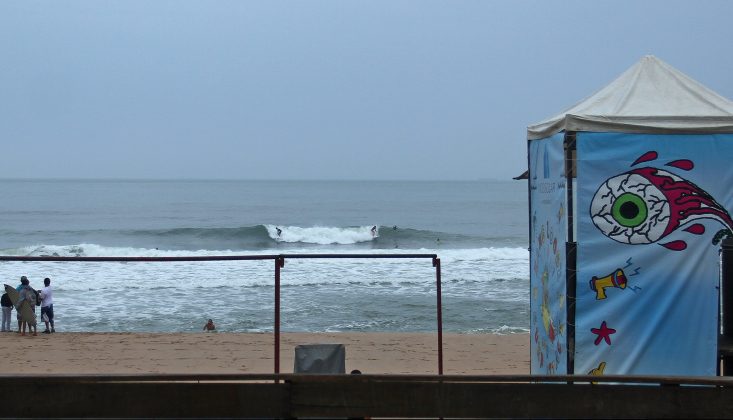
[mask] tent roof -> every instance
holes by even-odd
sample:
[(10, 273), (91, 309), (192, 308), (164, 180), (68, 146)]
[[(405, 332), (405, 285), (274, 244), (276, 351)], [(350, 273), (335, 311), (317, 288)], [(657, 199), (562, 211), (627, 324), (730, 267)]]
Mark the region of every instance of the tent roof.
[(562, 131), (657, 133), (733, 133), (733, 102), (719, 95), (656, 57), (649, 55), (642, 59), (601, 90), (554, 117), (528, 127), (528, 140), (541, 139)]

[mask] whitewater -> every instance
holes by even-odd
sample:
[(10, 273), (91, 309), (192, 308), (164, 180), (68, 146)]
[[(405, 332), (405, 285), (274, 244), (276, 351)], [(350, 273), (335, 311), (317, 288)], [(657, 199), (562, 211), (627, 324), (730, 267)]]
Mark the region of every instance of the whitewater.
[[(2, 181), (0, 191), (22, 205), (1, 207), (0, 255), (143, 257), (185, 256), (286, 255), (282, 276), (282, 331), (436, 331), (436, 274), (430, 259), (287, 259), (288, 254), (437, 254), (442, 264), (443, 325), (446, 331), (473, 333), (519, 332), (528, 330), (529, 279), (526, 222), (516, 212), (526, 194), (520, 183), (503, 182), (445, 183), (343, 183), (294, 181), (276, 186), (310, 193), (294, 208), (290, 197), (276, 198), (267, 193), (274, 184), (254, 181), (226, 182), (174, 182)], [(136, 262), (2, 262), (0, 269), (4, 282), (16, 286), (21, 275), (28, 276), (32, 286), (40, 287), (43, 277), (51, 277), (56, 290), (54, 303), (59, 329), (66, 331), (118, 331), (193, 332), (201, 329), (206, 318), (215, 319), (219, 330), (237, 332), (272, 332), (274, 319), (274, 261), (241, 261), (144, 263)], [(269, 198), (243, 206), (258, 209), (237, 217), (244, 204), (235, 192), (244, 189)], [(57, 205), (36, 197), (60, 196), (59, 190), (67, 192)], [(180, 204), (184, 195), (191, 208), (181, 211)], [(490, 226), (495, 217), (505, 217), (500, 226)], [(430, 214), (424, 214), (426, 197), (430, 203)], [(128, 201), (121, 202), (120, 187)]]

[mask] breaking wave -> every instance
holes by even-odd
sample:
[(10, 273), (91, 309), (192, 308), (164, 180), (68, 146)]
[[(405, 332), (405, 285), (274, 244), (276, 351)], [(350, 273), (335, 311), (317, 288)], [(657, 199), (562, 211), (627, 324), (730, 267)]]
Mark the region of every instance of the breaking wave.
[[(83, 243), (109, 247), (124, 247), (169, 250), (235, 250), (244, 251), (275, 250), (284, 251), (296, 248), (350, 247), (360, 249), (389, 249), (450, 248), (454, 249), (517, 245), (507, 238), (486, 237), (456, 234), (427, 230), (381, 226), (313, 226), (307, 227), (263, 224), (243, 227), (174, 228), (168, 229), (95, 230), (61, 231), (45, 232), (42, 238), (37, 239), (46, 245), (39, 245), (22, 255), (39, 255), (38, 252), (47, 252), (48, 245), (60, 245), (47, 242), (49, 238), (55, 238), (66, 243)], [(78, 250), (68, 247), (63, 250), (65, 254), (74, 255)], [(33, 233), (28, 233), (25, 239), (31, 243), (34, 241)]]

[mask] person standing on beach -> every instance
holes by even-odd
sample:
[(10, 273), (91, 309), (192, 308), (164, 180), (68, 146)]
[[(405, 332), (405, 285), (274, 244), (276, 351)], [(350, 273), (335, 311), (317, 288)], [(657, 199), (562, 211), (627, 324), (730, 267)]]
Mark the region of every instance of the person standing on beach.
[(0, 329), (1, 332), (11, 332), (10, 325), (11, 314), (13, 306), (8, 294), (4, 293), (1, 298), (0, 303), (2, 307), (2, 326)]
[[(50, 284), (51, 282), (50, 278), (44, 278), (44, 287), (41, 291), (41, 317), (45, 324), (46, 329), (42, 332), (46, 334), (55, 332), (54, 322), (53, 301), (52, 296), (53, 292)], [(50, 331), (49, 328), (49, 323), (50, 325)]]
[[(18, 326), (18, 333), (21, 333), (22, 320), (22, 316), (18, 306), (17, 308), (16, 306), (16, 315)], [(24, 283), (22, 282), (27, 281), (28, 281), (26, 276), (21, 276), (21, 280), (20, 278), (21, 283), (16, 287), (16, 292), (17, 290), (20, 294), (20, 291), (23, 287)]]
[(29, 284), (29, 281), (24, 275), (21, 279), (21, 287), (19, 293), (19, 299), (16, 306), (16, 310), (20, 313), (23, 305), (30, 305), (32, 315), (27, 318), (21, 315), (21, 322), (20, 329), (21, 335), (25, 335), (26, 325), (28, 328), (28, 333), (32, 332), (35, 337), (37, 334), (37, 325), (35, 313), (36, 299), (37, 301), (36, 292)]

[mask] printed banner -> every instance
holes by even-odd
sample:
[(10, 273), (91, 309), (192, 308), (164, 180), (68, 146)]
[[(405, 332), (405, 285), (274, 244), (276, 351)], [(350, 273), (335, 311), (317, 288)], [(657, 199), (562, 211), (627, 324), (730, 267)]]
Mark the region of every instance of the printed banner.
[(729, 209), (733, 209), (733, 168), (729, 160), (733, 153), (733, 135), (659, 135), (592, 133), (577, 133), (578, 175), (578, 236), (575, 374), (716, 375), (718, 323), (719, 243), (733, 228)]
[(529, 142), (530, 163), (529, 180), (531, 207), (530, 258), (531, 272), (530, 276), (531, 298), (530, 324), (531, 336), (531, 374), (563, 374), (567, 373), (566, 334), (566, 278), (565, 243), (567, 234), (566, 211), (566, 195), (563, 144), (564, 134), (557, 134), (548, 138)]

